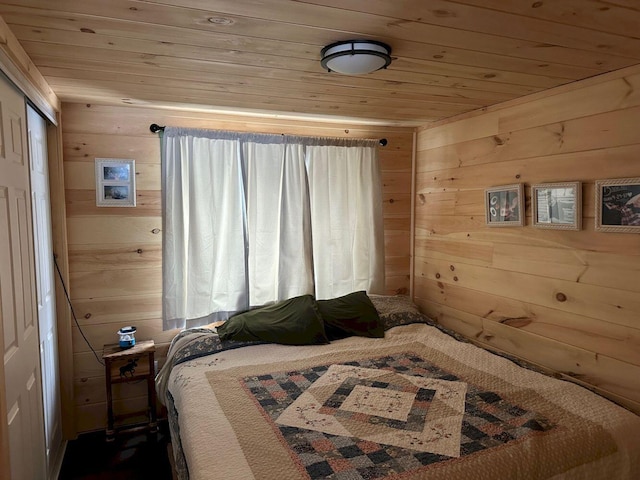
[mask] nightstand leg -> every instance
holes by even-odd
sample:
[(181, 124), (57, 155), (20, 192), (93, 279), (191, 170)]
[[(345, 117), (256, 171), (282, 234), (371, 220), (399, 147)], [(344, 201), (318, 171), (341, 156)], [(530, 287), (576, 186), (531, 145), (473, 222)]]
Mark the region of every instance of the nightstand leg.
[(114, 440), (114, 423), (113, 402), (112, 393), (111, 370), (111, 362), (109, 359), (105, 359), (105, 376), (106, 380), (107, 402), (107, 412), (108, 420), (106, 432), (106, 441), (109, 442)]
[(149, 352), (149, 368), (150, 370), (147, 381), (148, 385), (148, 394), (149, 410), (150, 424), (149, 422), (150, 431), (153, 433), (157, 432), (156, 407), (155, 375), (155, 371), (154, 352)]

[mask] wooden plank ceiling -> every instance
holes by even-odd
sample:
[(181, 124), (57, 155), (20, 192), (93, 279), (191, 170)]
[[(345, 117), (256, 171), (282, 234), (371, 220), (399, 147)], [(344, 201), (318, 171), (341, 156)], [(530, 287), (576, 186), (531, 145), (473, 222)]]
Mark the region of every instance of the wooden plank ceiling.
[[(421, 125), (640, 62), (640, 0), (631, 0), (229, 0), (0, 0), (0, 14), (62, 101), (87, 103), (148, 105), (336, 117), (396, 125)], [(386, 42), (392, 47), (394, 60), (389, 69), (358, 77), (325, 72), (319, 64), (321, 48), (331, 42), (363, 37)]]

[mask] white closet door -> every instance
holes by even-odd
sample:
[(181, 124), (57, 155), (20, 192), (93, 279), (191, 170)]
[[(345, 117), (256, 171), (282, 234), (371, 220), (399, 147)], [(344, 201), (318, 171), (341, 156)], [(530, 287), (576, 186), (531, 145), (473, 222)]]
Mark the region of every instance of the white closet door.
[(17, 480), (46, 479), (46, 466), (38, 325), (37, 321), (35, 267), (34, 263), (27, 138), (24, 97), (5, 81), (0, 78), (0, 109), (1, 115), (0, 138), (0, 316), (2, 327), (1, 341), (5, 382), (3, 386), (4, 404), (1, 412), (7, 416), (0, 419), (8, 433), (11, 471), (11, 478)]
[(61, 460), (63, 442), (60, 397), (60, 386), (58, 362), (55, 293), (55, 271), (53, 255), (49, 187), (47, 160), (46, 122), (31, 106), (27, 106), (27, 120), (30, 164), (31, 168), (31, 191), (33, 218), (34, 244), (36, 273), (37, 313), (38, 317), (43, 396), (46, 456), (48, 471), (48, 478), (54, 478)]

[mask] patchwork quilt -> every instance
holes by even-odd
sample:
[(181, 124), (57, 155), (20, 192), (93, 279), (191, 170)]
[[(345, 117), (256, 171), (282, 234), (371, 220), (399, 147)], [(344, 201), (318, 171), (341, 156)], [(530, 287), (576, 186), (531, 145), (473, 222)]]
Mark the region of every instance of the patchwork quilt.
[(178, 474), (183, 479), (396, 479), (545, 479), (549, 478), (640, 479), (640, 417), (576, 385), (541, 375), (472, 345), (460, 342), (427, 324), (397, 326), (387, 331), (384, 339), (353, 337), (318, 346), (293, 346), (221, 342), (214, 332), (204, 329), (184, 332), (172, 345), (167, 363), (157, 378), (158, 394), (168, 407)]

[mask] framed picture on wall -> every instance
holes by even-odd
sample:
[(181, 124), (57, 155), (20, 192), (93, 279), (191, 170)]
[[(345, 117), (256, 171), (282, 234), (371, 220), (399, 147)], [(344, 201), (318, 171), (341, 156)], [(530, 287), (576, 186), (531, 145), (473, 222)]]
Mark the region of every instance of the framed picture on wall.
[(508, 185), (492, 187), (485, 190), (486, 223), (490, 226), (498, 226), (502, 227), (509, 226), (524, 226), (524, 191), (523, 184)]
[(595, 190), (595, 230), (609, 232), (640, 233), (640, 178), (609, 179), (596, 181)]
[(96, 186), (96, 205), (100, 207), (136, 207), (135, 167), (135, 161), (126, 159), (95, 158), (95, 164)]
[(582, 222), (582, 208), (581, 182), (569, 182), (565, 183), (553, 183), (532, 185), (532, 215), (534, 227), (570, 230), (580, 230)]

